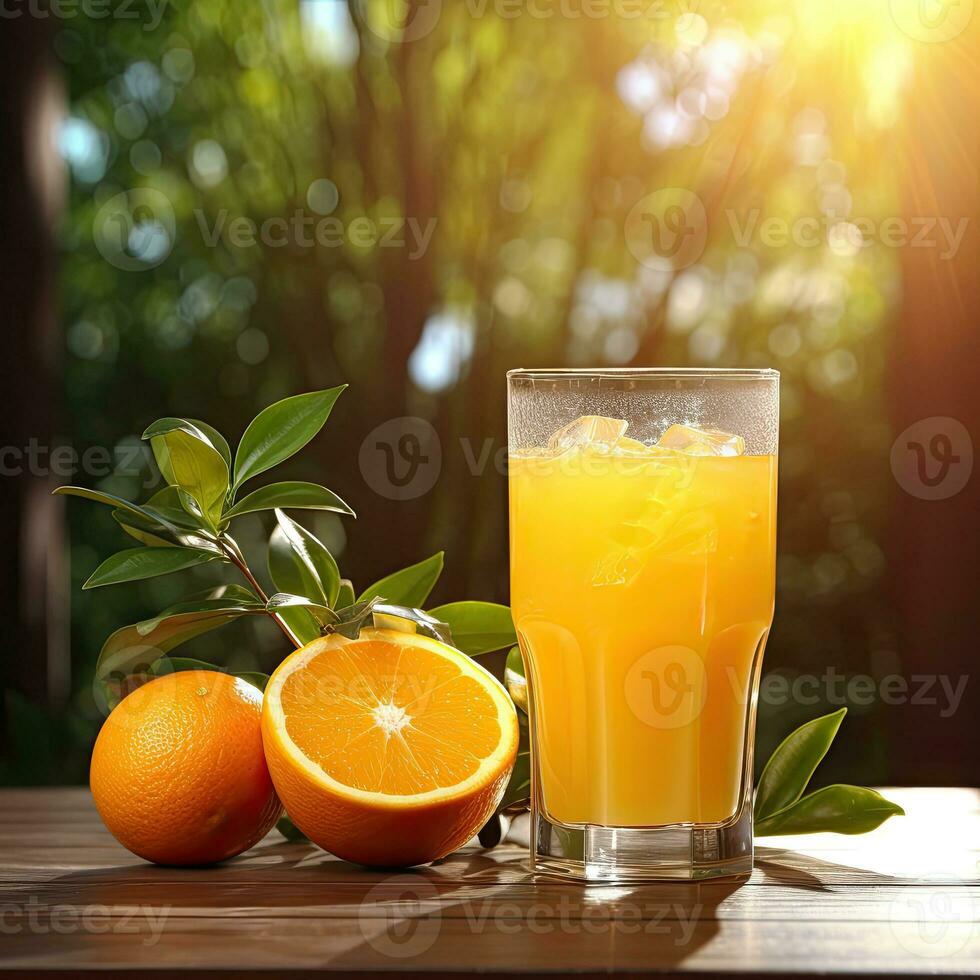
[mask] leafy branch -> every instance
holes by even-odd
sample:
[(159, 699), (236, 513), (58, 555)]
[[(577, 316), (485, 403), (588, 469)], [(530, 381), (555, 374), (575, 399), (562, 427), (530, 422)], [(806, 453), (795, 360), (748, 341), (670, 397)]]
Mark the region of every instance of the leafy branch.
[[(289, 397), (264, 409), (247, 427), (233, 456), (226, 437), (202, 420), (168, 417), (154, 422), (144, 432), (166, 485), (142, 505), (92, 489), (64, 486), (54, 492), (80, 497), (112, 507), (114, 520), (141, 546), (115, 553), (100, 564), (85, 583), (87, 589), (150, 578), (213, 562), (228, 565), (244, 580), (194, 595), (139, 623), (119, 629), (104, 643), (95, 672), (111, 706), (140, 682), (166, 671), (218, 666), (170, 655), (179, 645), (246, 615), (263, 615), (271, 618), (294, 648), (333, 631), (355, 639), (362, 627), (373, 624), (422, 632), (453, 644), (473, 657), (511, 646), (516, 640), (509, 608), (488, 602), (455, 602), (425, 613), (423, 608), (443, 569), (443, 553), (392, 573), (357, 594), (325, 544), (285, 512), (314, 509), (354, 517), (354, 510), (332, 490), (314, 483), (291, 481), (272, 483), (242, 495), (244, 484), (297, 454), (321, 431), (345, 385)], [(231, 532), (235, 519), (263, 511), (273, 511), (276, 521), (268, 543), (267, 570), (274, 590), (266, 591)], [(263, 688), (267, 675), (250, 672), (245, 679)]]
[(834, 784), (807, 794), (806, 789), (811, 777), (829, 749), (848, 709), (842, 708), (835, 712), (810, 720), (787, 736), (772, 754), (761, 775), (754, 804), (755, 832), (761, 836), (791, 835), (824, 832), (859, 834), (873, 830), (892, 815), (904, 815), (904, 809), (869, 788), (841, 784)]

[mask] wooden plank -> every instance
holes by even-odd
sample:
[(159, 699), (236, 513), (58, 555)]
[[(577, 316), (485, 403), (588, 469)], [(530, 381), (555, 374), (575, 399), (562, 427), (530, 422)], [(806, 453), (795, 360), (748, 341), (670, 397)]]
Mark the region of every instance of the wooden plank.
[(274, 833), (249, 853), (217, 869), (156, 868), (127, 853), (106, 834), (85, 790), (0, 792), (0, 966), (7, 970), (190, 969), (200, 973), (232, 969), (451, 972), (587, 972), (732, 973), (945, 976), (980, 974), (980, 794), (972, 790), (889, 790), (910, 813), (864, 837), (775, 838), (757, 849), (757, 868), (748, 882), (585, 887), (529, 874), (525, 849), (511, 842), (489, 852), (470, 847), (431, 867), (395, 874), (356, 868), (306, 843), (289, 843)]
[(512, 885), (440, 887), (421, 875), (404, 874), (374, 885), (305, 881), (267, 886), (188, 882), (69, 882), (27, 883), (3, 890), (6, 921), (20, 920), (30, 910), (35, 917), (50, 917), (52, 909), (98, 910), (100, 915), (124, 916), (133, 908), (164, 910), (168, 915), (200, 917), (338, 918), (407, 917), (424, 914), (469, 921), (497, 917), (523, 919), (586, 919), (597, 916), (620, 921), (689, 921), (693, 919), (735, 921), (798, 921), (803, 903), (809, 922), (917, 922), (932, 905), (940, 915), (946, 909), (956, 922), (980, 924), (980, 906), (974, 907), (974, 895), (964, 886), (836, 887), (805, 895), (784, 886), (761, 887), (677, 885), (601, 888), (573, 891), (566, 886), (544, 888), (534, 882)]
[(481, 923), (432, 916), (394, 923), (380, 919), (232, 919), (185, 917), (153, 918), (137, 913), (126, 919), (59, 920), (57, 936), (41, 923), (33, 933), (19, 932), (3, 939), (6, 968), (52, 967), (137, 969), (149, 966), (188, 969), (296, 969), (513, 972), (604, 971), (657, 972), (683, 968), (687, 972), (802, 973), (824, 972), (845, 975), (969, 975), (977, 972), (980, 939), (973, 924), (947, 924), (937, 937), (924, 936), (913, 925), (885, 923), (760, 922), (725, 924), (714, 921), (675, 922), (565, 921), (491, 919)]
[[(100, 845), (45, 847), (0, 847), (0, 883), (57, 879), (69, 874), (91, 876), (95, 879), (163, 882), (176, 875), (181, 882), (213, 886), (218, 882), (267, 886), (300, 882), (377, 883), (386, 875), (335, 860), (308, 844), (291, 844), (271, 836), (263, 844), (219, 869), (166, 869), (148, 865), (110, 841)], [(963, 850), (930, 873), (903, 875), (897, 866), (891, 875), (844, 864), (838, 854), (833, 861), (789, 851), (758, 848), (755, 873), (744, 885), (750, 889), (765, 884), (815, 889), (840, 885), (877, 886), (900, 880), (908, 886), (958, 882), (967, 885), (980, 885), (980, 850)], [(452, 861), (427, 870), (435, 880), (455, 880), (455, 876), (473, 878), (483, 885), (520, 882), (530, 878), (524, 850), (505, 845), (492, 855), (472, 850), (462, 851)], [(550, 879), (540, 878), (537, 887), (546, 888)], [(681, 888), (688, 886), (679, 884), (666, 887)]]
[[(756, 849), (757, 869), (749, 884), (770, 881), (823, 885), (849, 883), (871, 885), (898, 877), (941, 882), (950, 878), (980, 883), (980, 792), (973, 790), (889, 789), (887, 793), (905, 805), (909, 816), (889, 821), (872, 834), (855, 837), (827, 834), (793, 838), (762, 838)], [(119, 846), (104, 829), (85, 789), (4, 791), (0, 799), (0, 880), (72, 871), (128, 868), (127, 874), (158, 875), (162, 873)], [(297, 873), (322, 873), (326, 869), (341, 879), (380, 880), (374, 873), (349, 865), (307, 845), (296, 851), (274, 832), (259, 847), (218, 869), (185, 869), (178, 873), (214, 883), (216, 873), (242, 881), (271, 882), (270, 875), (283, 874), (286, 881), (295, 881)], [(460, 852), (431, 869), (441, 876), (488, 874), (494, 865), (499, 880), (520, 880), (525, 874), (526, 851), (510, 843), (474, 859), (472, 849)]]

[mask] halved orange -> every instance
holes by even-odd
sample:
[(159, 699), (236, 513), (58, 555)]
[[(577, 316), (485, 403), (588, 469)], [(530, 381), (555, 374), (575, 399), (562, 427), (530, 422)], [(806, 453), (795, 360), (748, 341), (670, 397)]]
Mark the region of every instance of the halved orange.
[(410, 866), (441, 858), (469, 840), (493, 813), (506, 787), (519, 745), (516, 711), (503, 686), (477, 662), (445, 644), (417, 634), (385, 629), (364, 629), (356, 641), (335, 635), (318, 639), (288, 657), (273, 674), (266, 689), (262, 721), (264, 749), (273, 782), (289, 817), (312, 841), (339, 857), (370, 866)]

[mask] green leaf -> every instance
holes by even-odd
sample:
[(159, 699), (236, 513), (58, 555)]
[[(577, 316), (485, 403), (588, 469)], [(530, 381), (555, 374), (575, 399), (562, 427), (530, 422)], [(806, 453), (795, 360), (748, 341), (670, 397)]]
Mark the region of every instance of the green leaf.
[(308, 609), (297, 607), (289, 607), (281, 610), (276, 614), (289, 628), (301, 645), (305, 645), (319, 638), (323, 635), (322, 625)]
[(309, 840), (306, 836), (292, 821), (287, 814), (283, 813), (276, 825), (276, 828), (289, 842)]
[(170, 606), (155, 616), (137, 623), (135, 628), (143, 636), (149, 635), (158, 629), (166, 620), (191, 614), (256, 613), (263, 613), (266, 607), (258, 598), (246, 590), (241, 590), (247, 592), (247, 597), (240, 596), (239, 592), (230, 592), (219, 596), (211, 595), (205, 598), (192, 598)]
[(394, 604), (410, 607), (423, 607), (443, 568), (444, 553), (440, 551), (429, 558), (385, 577), (363, 591), (358, 598), (359, 602), (374, 598), (380, 598)]
[(842, 708), (835, 712), (809, 721), (787, 736), (770, 757), (760, 777), (754, 808), (755, 820), (761, 820), (794, 803), (801, 798), (813, 773), (826, 754), (838, 731), (847, 709)]
[(120, 682), (132, 674), (146, 671), (164, 654), (183, 643), (230, 622), (244, 614), (239, 611), (222, 612), (213, 611), (202, 613), (190, 613), (165, 619), (150, 633), (142, 634), (136, 625), (127, 626), (115, 631), (104, 644), (97, 663), (95, 674), (111, 704), (118, 702)]
[(206, 603), (212, 600), (222, 600), (230, 607), (262, 607), (262, 602), (252, 590), (244, 586), (236, 584), (224, 584), (218, 586), (214, 586), (187, 596), (179, 605), (192, 602), (201, 603)]
[(146, 547), (170, 547), (179, 543), (176, 536), (157, 525), (151, 522), (145, 522), (138, 518), (123, 511), (115, 510), (112, 514), (113, 519), (118, 523), (124, 532)]
[(166, 418), (157, 421), (145, 430), (143, 438), (149, 440), (162, 475), (168, 484), (186, 492), (199, 505), (201, 513), (211, 527), (215, 527), (220, 519), (229, 485), (229, 468), (219, 448), (214, 445), (204, 431), (186, 419)]
[(208, 670), (223, 673), (223, 668), (214, 664), (190, 658), (164, 656), (160, 658), (151, 665), (149, 673), (158, 676), (164, 676), (178, 672), (194, 670)]
[(340, 588), (340, 574), (336, 562), (325, 546), (310, 532), (287, 516), (283, 511), (275, 509), (278, 524), (270, 539), (268, 560), (270, 574), (278, 591), (307, 597), (321, 605), (333, 608)]
[(285, 609), (298, 608), (304, 608), (310, 610), (316, 618), (325, 624), (333, 623), (338, 621), (338, 617), (332, 608), (299, 595), (284, 593), (277, 593), (270, 597), (266, 605), (267, 611), (277, 613)]
[(508, 655), (506, 660), (505, 669), (512, 673), (526, 683), (526, 673), (523, 658), (519, 646), (516, 645), (508, 651)]
[(513, 771), (498, 808), (498, 813), (508, 809), (523, 810), (529, 806), (531, 787), (531, 773), (530, 742), (527, 716), (518, 712), (519, 728), (519, 747)]
[(338, 622), (329, 627), (329, 632), (335, 632), (350, 639), (356, 639), (368, 620), (373, 616), (373, 611), (379, 601), (375, 598), (357, 602), (341, 610), (337, 610)]
[[(283, 519), (303, 533), (294, 532), (294, 538), (299, 538), (300, 548), (298, 552), (280, 524), (273, 532), (269, 542), (268, 559), (269, 574), (279, 592), (310, 597), (326, 607), (332, 605), (319, 568), (330, 584), (336, 572), (336, 589), (339, 593), (339, 571), (325, 547), (310, 534), (283, 515)], [(286, 624), (301, 643), (306, 644), (322, 635), (321, 624), (308, 609), (299, 607), (286, 607), (276, 613)], [(309, 544), (302, 535), (306, 535), (316, 544)]]
[(163, 521), (188, 530), (204, 530), (204, 526), (199, 518), (189, 513), (182, 502), (182, 494), (177, 487), (168, 485), (157, 491), (144, 505), (145, 510)]
[[(217, 665), (190, 658), (164, 656), (157, 660), (150, 668), (150, 673), (156, 676), (165, 676), (177, 672), (195, 670), (207, 670), (222, 673), (227, 673), (225, 669)], [(269, 675), (259, 672), (235, 672), (230, 675), (244, 680), (259, 690), (264, 691), (269, 679)]]
[(292, 481), (276, 483), (259, 489), (247, 495), (224, 514), (226, 520), (245, 514), (278, 508), (287, 509), (311, 509), (324, 510), (354, 516), (353, 510), (338, 496), (327, 488), (312, 483)]
[(210, 552), (216, 557), (224, 557), (222, 550), (215, 540), (203, 534), (180, 530), (170, 531), (165, 526), (138, 518), (121, 511), (113, 511), (112, 516), (126, 534), (148, 547), (174, 547), (191, 548)]
[[(383, 603), (375, 599), (372, 611), (375, 627), (401, 629), (409, 627), (408, 632), (414, 631), (448, 644), (452, 644), (452, 637), (447, 625), (430, 614), (420, 609)], [(393, 623), (386, 623), (385, 619), (394, 619)]]
[(506, 688), (516, 706), (526, 715), (529, 711), (527, 686), (524, 663), (519, 647), (515, 646), (509, 651), (506, 662), (504, 679)]
[(133, 516), (152, 523), (162, 524), (172, 530), (177, 528), (161, 514), (154, 511), (148, 506), (141, 506), (125, 499), (112, 494), (74, 486), (61, 486), (51, 492), (56, 495), (63, 495), (76, 496), (112, 507)]
[(845, 834), (862, 834), (875, 829), (891, 815), (904, 815), (904, 810), (872, 789), (835, 783), (806, 795), (792, 804), (756, 822), (754, 833), (758, 836), (791, 835), (830, 832)]
[(212, 528), (216, 522), (211, 516), (207, 515), (198, 500), (182, 487), (176, 487), (175, 489), (181, 506), (184, 511), (196, 524)]
[(234, 492), (248, 480), (282, 462), (304, 447), (319, 431), (327, 420), (334, 404), (346, 385), (341, 385), (330, 389), (298, 395), (279, 401), (260, 412), (247, 428), (237, 450), (234, 471)]
[(440, 606), (428, 611), (432, 616), (449, 626), (452, 636), (451, 643), (463, 652), (474, 658), (515, 644), (517, 640), (510, 609), (500, 604), (480, 601), (461, 601)]
[(168, 486), (158, 490), (142, 508), (146, 516), (131, 513), (120, 509), (114, 510), (112, 516), (127, 534), (144, 544), (153, 547), (177, 545), (222, 553), (216, 542), (210, 537), (204, 521), (189, 514), (181, 504), (181, 494), (176, 487)]
[(340, 586), (334, 607), (339, 610), (355, 604), (356, 596), (351, 581), (347, 579), (341, 579)]
[(211, 443), (218, 451), (225, 461), (230, 473), (232, 468), (232, 456), (229, 444), (226, 439), (219, 431), (209, 424), (197, 419), (187, 419), (206, 435)]
[(104, 561), (92, 574), (82, 587), (87, 589), (168, 574), (213, 560), (217, 557), (213, 552), (181, 547), (154, 547), (133, 549), (117, 553)]
[(261, 672), (248, 671), (242, 672), (235, 672), (233, 676), (240, 678), (255, 687), (260, 691), (264, 692), (269, 680), (269, 675)]

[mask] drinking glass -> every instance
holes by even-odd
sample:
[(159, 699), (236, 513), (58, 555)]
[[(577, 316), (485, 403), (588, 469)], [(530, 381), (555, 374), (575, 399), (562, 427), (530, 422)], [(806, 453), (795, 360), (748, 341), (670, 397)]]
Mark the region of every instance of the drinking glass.
[(536, 871), (590, 880), (697, 879), (748, 873), (752, 867), (752, 778), (755, 716), (762, 655), (773, 617), (779, 373), (771, 370), (697, 369), (514, 370), (508, 373), (511, 603), (527, 678), (532, 752), (532, 864)]

